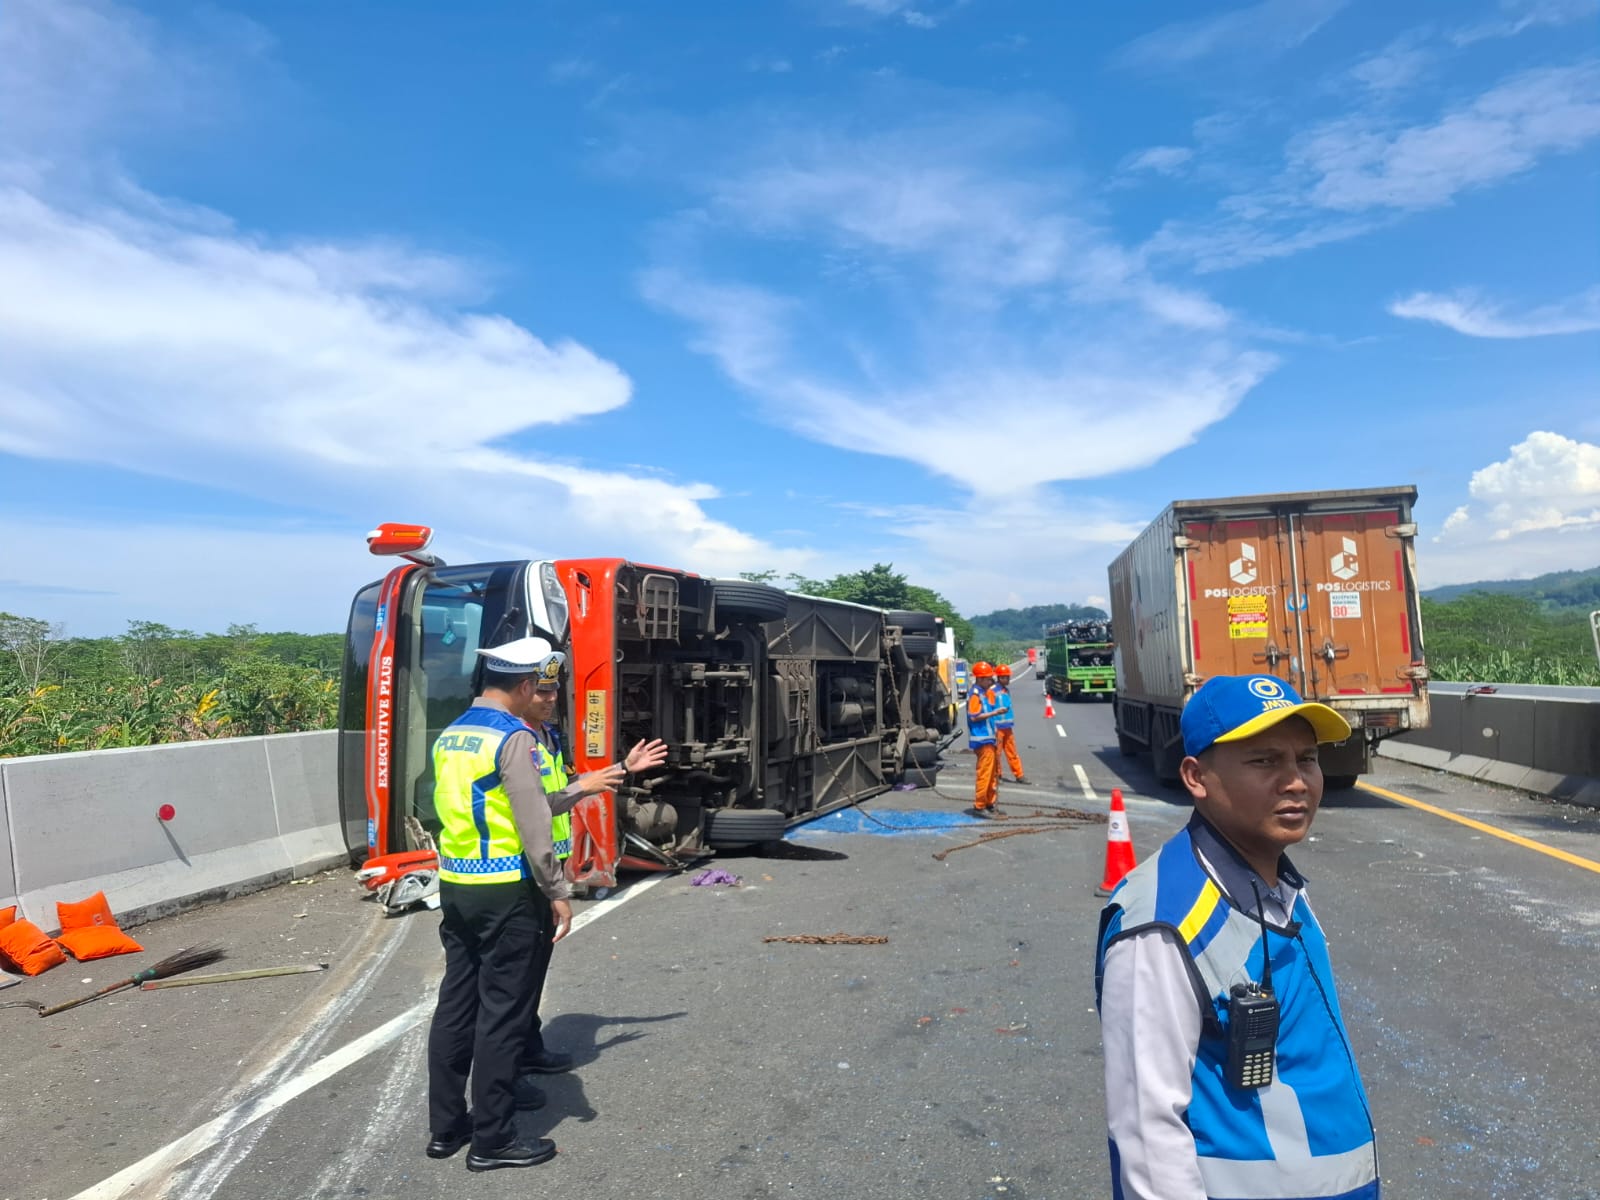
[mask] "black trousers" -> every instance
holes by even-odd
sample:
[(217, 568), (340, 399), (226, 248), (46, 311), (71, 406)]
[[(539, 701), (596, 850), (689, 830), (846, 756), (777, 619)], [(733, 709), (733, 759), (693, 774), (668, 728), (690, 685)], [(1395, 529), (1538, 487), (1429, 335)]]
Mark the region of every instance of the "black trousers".
[(534, 954), (532, 964), (533, 986), (533, 1009), (521, 1069), (526, 1072), (529, 1059), (543, 1052), (542, 1020), (538, 1011), (553, 952), (554, 914), (548, 899), (534, 887), (533, 902), (540, 915), (541, 933), (538, 947)]
[(428, 1042), (430, 1132), (437, 1134), (463, 1132), (469, 1127), (465, 1088), (471, 1074), (471, 1147), (482, 1154), (498, 1150), (516, 1139), (514, 1085), (530, 1027), (535, 1003), (533, 965), (541, 941), (548, 942), (536, 900), (539, 894), (532, 881), (476, 885), (440, 882), (441, 936), (446, 962)]

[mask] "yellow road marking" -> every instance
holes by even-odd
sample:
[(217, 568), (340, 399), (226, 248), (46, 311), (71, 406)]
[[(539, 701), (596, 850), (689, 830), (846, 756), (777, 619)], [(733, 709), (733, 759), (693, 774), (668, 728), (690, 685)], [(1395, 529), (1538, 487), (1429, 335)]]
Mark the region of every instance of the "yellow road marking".
[(1394, 801), (1450, 820), (1509, 842), (1547, 855), (1572, 865), (1600, 873), (1600, 863), (1537, 841), (1505, 831), (1493, 826), (1400, 794), (1361, 780), (1357, 785), (1361, 789)]

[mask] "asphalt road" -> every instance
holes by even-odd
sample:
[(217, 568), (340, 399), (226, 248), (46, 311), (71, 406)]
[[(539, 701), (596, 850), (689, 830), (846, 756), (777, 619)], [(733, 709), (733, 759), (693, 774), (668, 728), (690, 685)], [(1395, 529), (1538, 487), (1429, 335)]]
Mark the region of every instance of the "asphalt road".
[[(0, 1111), (6, 1142), (0, 1197), (317, 1198), (571, 1193), (589, 1200), (696, 1197), (1107, 1197), (1099, 1033), (1092, 1007), (1092, 944), (1104, 858), (1104, 825), (1061, 822), (1051, 831), (968, 845), (998, 827), (959, 816), (972, 794), (971, 756), (953, 754), (936, 790), (895, 793), (802, 830), (769, 854), (725, 857), (717, 864), (742, 876), (739, 888), (693, 888), (687, 876), (659, 878), (582, 907), (583, 926), (558, 948), (545, 1007), (549, 1041), (578, 1054), (578, 1070), (549, 1080), (550, 1105), (525, 1117), (525, 1132), (555, 1137), (561, 1154), (538, 1169), (469, 1176), (462, 1162), (425, 1159), (423, 1036), (441, 961), (433, 913), (384, 920), (340, 872), (140, 928), (146, 956), (66, 966), (3, 994), (52, 1001), (95, 988), (179, 947), (213, 939), (230, 948), (229, 968), (329, 961), (328, 973), (118, 995), (43, 1021), (25, 1010), (0, 1010), (6, 1066)], [(1569, 862), (1366, 790), (1330, 797), (1297, 858), (1331, 939), (1347, 1020), (1373, 1101), (1388, 1194), (1434, 1200), (1485, 1197), (1600, 1198), (1600, 873), (1600, 816), (1387, 761), (1372, 782), (1386, 790), (1575, 856)], [(1002, 787), (1001, 808), (1046, 805), (1103, 811), (1111, 787), (1121, 787), (1141, 860), (1187, 819), (1188, 807), (1115, 749), (1108, 704), (1061, 704), (1046, 722), (1037, 683), (1024, 675), (1015, 686), (1021, 747), (1034, 788)], [(880, 946), (765, 943), (765, 936), (841, 933), (889, 937)]]

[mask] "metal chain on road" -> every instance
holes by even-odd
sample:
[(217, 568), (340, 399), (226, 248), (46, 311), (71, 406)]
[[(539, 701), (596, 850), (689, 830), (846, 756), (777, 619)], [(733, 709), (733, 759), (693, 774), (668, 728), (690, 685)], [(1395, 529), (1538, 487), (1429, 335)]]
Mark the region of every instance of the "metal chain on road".
[(840, 932), (827, 935), (805, 934), (764, 936), (762, 940), (766, 943), (781, 942), (799, 944), (824, 945), (850, 945), (887, 944), (889, 940), (887, 936), (873, 935), (853, 935)]

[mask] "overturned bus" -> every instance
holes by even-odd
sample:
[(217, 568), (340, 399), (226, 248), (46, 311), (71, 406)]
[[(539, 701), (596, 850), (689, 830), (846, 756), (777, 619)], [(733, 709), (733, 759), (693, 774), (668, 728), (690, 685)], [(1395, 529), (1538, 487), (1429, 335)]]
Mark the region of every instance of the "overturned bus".
[(666, 765), (622, 789), (587, 798), (574, 809), (569, 878), (576, 886), (614, 886), (619, 869), (676, 870), (707, 852), (778, 839), (788, 826), (881, 793), (909, 774), (924, 778), (937, 769), (941, 739), (951, 732), (950, 697), (936, 664), (943, 620), (926, 612), (886, 610), (614, 558), (515, 561), (449, 566), (425, 550), (432, 532), (421, 526), (384, 525), (367, 537), (371, 551), (405, 560), (354, 596), (347, 630), (340, 709), (339, 782), (346, 841), (355, 861), (413, 850), (407, 816), (435, 833), (431, 742), (467, 707), (477, 691), (479, 650), (527, 636), (543, 636), (570, 656), (560, 716), (570, 762), (579, 773), (620, 760), (638, 739), (662, 738), (670, 749)]

